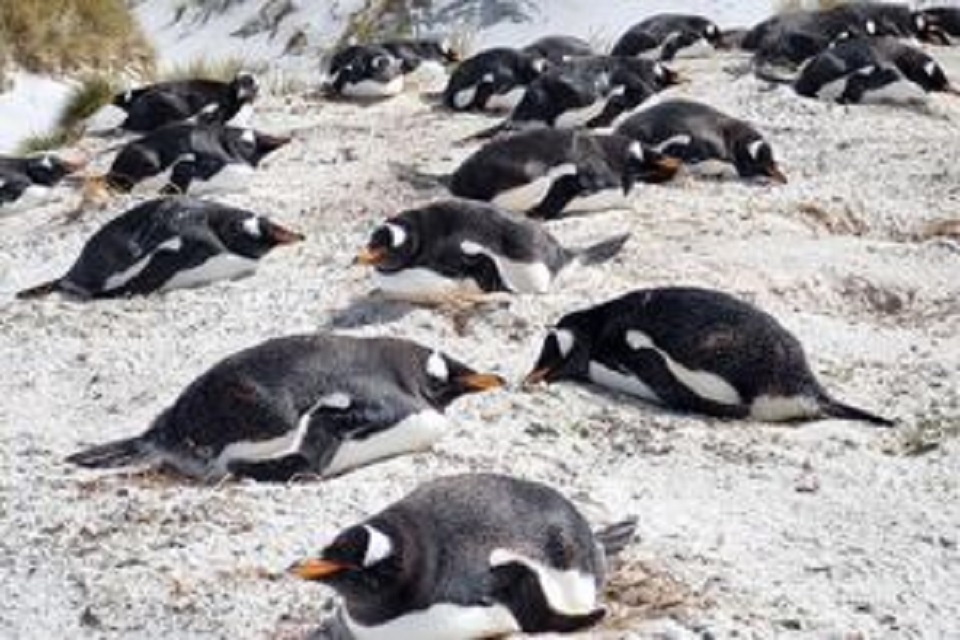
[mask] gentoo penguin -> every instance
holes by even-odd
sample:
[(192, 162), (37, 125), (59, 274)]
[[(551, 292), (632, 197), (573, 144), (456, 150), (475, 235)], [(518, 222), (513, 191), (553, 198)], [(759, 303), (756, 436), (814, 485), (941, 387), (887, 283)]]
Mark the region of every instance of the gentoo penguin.
[(328, 477), (390, 457), (427, 449), (451, 427), (443, 410), (461, 395), (502, 386), (502, 378), (479, 373), (442, 353), (410, 341), (390, 338), (364, 338), (315, 334), (272, 339), (224, 359), (189, 385), (171, 406), (162, 412), (143, 435), (86, 449), (67, 458), (69, 462), (87, 467), (108, 468), (149, 463), (165, 464), (185, 475), (204, 480), (218, 480), (229, 474), (266, 481), (286, 481), (302, 473)]
[(49, 199), (54, 188), (64, 177), (81, 169), (84, 165), (84, 161), (72, 161), (50, 153), (37, 155), (23, 158), (0, 156), (0, 215), (4, 215), (22, 212), (43, 204)]
[(399, 95), (404, 89), (403, 69), (405, 61), (395, 56), (387, 49), (378, 45), (351, 45), (337, 52), (330, 61), (328, 72), (330, 83), (329, 87), (334, 94), (355, 98), (385, 98)]
[(214, 192), (246, 189), (254, 170), (265, 156), (290, 142), (291, 138), (271, 135), (249, 129), (212, 125), (181, 124), (168, 126), (126, 144), (119, 152), (104, 179), (107, 188), (121, 192), (129, 192), (138, 184), (150, 178), (158, 178), (163, 193), (182, 194), (196, 186), (195, 192)]
[(137, 133), (149, 133), (167, 125), (192, 120), (224, 124), (233, 120), (258, 96), (259, 86), (255, 77), (248, 73), (240, 73), (230, 82), (202, 79), (179, 80), (158, 83), (127, 91), (114, 96), (111, 105), (91, 118), (89, 126), (96, 130), (114, 128)]
[(457, 62), (460, 58), (458, 51), (445, 40), (423, 39), (398, 39), (381, 42), (379, 45), (393, 56), (401, 61), (401, 69), (403, 73), (408, 74), (418, 69), (422, 64), (432, 62), (444, 65)]
[(479, 202), (448, 200), (405, 211), (389, 219), (373, 232), (367, 245), (357, 256), (357, 263), (375, 267), (374, 284), (381, 292), (390, 297), (418, 301), (450, 295), (501, 292), (539, 294), (547, 292), (561, 271), (579, 265), (600, 263), (614, 257), (629, 238), (629, 234), (619, 235), (582, 250), (565, 249), (543, 226), (530, 220)]
[(453, 195), (474, 200), (490, 202), (499, 207), (518, 213), (550, 219), (567, 212), (582, 212), (624, 207), (635, 182), (662, 182), (670, 179), (679, 169), (679, 161), (645, 148), (640, 143), (621, 135), (602, 135), (562, 129), (535, 129), (490, 141), (465, 160), (449, 178), (449, 189)]
[(680, 159), (686, 164), (695, 166), (715, 161), (733, 166), (739, 175), (744, 178), (765, 177), (779, 183), (787, 181), (774, 159), (772, 148), (751, 124), (720, 112), (705, 104), (679, 99), (663, 101), (636, 113), (624, 121), (615, 131), (619, 134), (631, 138), (665, 155)]
[(960, 7), (935, 7), (919, 11), (918, 14), (935, 33), (938, 39), (941, 44), (950, 44), (950, 38), (960, 38)]
[(360, 640), (398, 639), (423, 640), (477, 640), (510, 636), (516, 633), (571, 633), (591, 627), (605, 616), (602, 597), (610, 560), (631, 543), (637, 520), (626, 520), (595, 533), (577, 508), (556, 490), (539, 483), (495, 474), (466, 474), (435, 479), (377, 514), (344, 530), (314, 558), (297, 562), (288, 571), (301, 579), (320, 582), (335, 590), (344, 599), (338, 614), (323, 630), (326, 637)]
[(461, 62), (452, 73), (443, 93), (443, 102), (448, 108), (459, 111), (477, 110), (500, 111), (509, 111), (515, 107), (523, 96), (527, 86), (545, 70), (546, 62), (541, 58), (526, 52), (508, 48), (493, 48), (481, 52)]
[(768, 314), (723, 292), (703, 289), (671, 287), (636, 291), (598, 306), (566, 315), (547, 336), (534, 371), (527, 377), (527, 383), (585, 380), (676, 409), (723, 417), (748, 418), (764, 421), (793, 421), (826, 418), (861, 420), (888, 427), (891, 421), (837, 401), (828, 394), (813, 375), (800, 342)]
[(122, 297), (205, 285), (218, 280), (234, 279), (254, 274), (259, 260), (275, 247), (301, 241), (303, 236), (252, 212), (213, 202), (183, 197), (168, 197), (142, 203), (108, 222), (87, 241), (78, 258), (66, 275), (51, 282), (20, 292), (18, 298), (33, 298), (57, 291), (82, 299)]
[[(959, 93), (951, 84), (941, 66), (924, 51), (907, 45), (892, 37), (877, 38), (853, 38), (840, 41), (806, 63), (793, 80), (793, 88), (799, 95), (842, 103), (914, 102), (925, 98), (928, 92)], [(775, 81), (789, 80), (770, 75), (761, 68), (757, 68), (758, 77)]]
[(721, 31), (715, 23), (701, 16), (681, 14), (658, 14), (646, 19), (630, 28), (616, 43), (611, 52), (614, 56), (643, 56), (658, 60), (671, 60), (678, 56), (700, 56), (718, 46), (721, 41)]
[(591, 44), (582, 39), (567, 35), (554, 35), (540, 38), (524, 47), (522, 51), (541, 58), (552, 64), (560, 64), (573, 58), (597, 55)]

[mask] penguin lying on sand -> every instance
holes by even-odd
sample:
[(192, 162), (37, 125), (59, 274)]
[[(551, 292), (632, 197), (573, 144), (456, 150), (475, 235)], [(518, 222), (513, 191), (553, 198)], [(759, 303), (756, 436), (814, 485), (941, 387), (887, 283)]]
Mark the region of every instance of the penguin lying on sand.
[(757, 66), (756, 73), (762, 79), (778, 83), (790, 83), (799, 95), (846, 104), (867, 103), (910, 103), (924, 100), (928, 92), (946, 92), (960, 95), (960, 91), (951, 85), (942, 67), (931, 57), (921, 50), (904, 44), (893, 37), (844, 39), (807, 62), (798, 73), (792, 76), (778, 75), (767, 68)]
[(290, 137), (270, 135), (252, 130), (216, 125), (194, 125), (185, 124), (169, 126), (130, 142), (121, 149), (103, 180), (109, 189), (121, 192), (129, 192), (138, 184), (150, 178), (159, 178), (162, 193), (182, 194), (194, 187), (194, 192), (242, 191), (248, 188), (250, 179), (255, 169), (265, 156), (290, 142)]
[(545, 60), (534, 54), (509, 48), (493, 48), (481, 52), (461, 62), (452, 73), (443, 94), (443, 105), (457, 111), (510, 111), (517, 105), (524, 94), (527, 86), (537, 78), (547, 67)]
[(308, 335), (273, 339), (228, 357), (191, 383), (168, 409), (164, 410), (143, 435), (86, 449), (67, 458), (69, 462), (87, 467), (108, 468), (151, 463), (163, 464), (192, 477), (212, 482), (229, 474), (266, 481), (287, 481), (302, 473), (329, 477), (390, 457), (427, 449), (451, 428), (443, 413), (446, 407), (462, 395), (499, 387), (504, 383), (500, 377), (478, 373), (446, 355), (410, 341), (390, 338), (360, 338), (330, 335)]
[(592, 627), (606, 615), (601, 601), (610, 559), (622, 551), (632, 540), (637, 522), (630, 519), (595, 533), (576, 507), (554, 489), (538, 483), (494, 474), (469, 474), (442, 478), (428, 483), (376, 515), (341, 532), (317, 557), (296, 563), (289, 571), (304, 580), (318, 581), (334, 589), (343, 599), (342, 609), (321, 633), (321, 638), (440, 640), (477, 640), (510, 636), (516, 633), (571, 633)]
[(567, 212), (601, 210), (626, 207), (626, 199), (635, 182), (663, 182), (673, 177), (680, 165), (676, 160), (645, 148), (638, 142), (620, 135), (597, 135), (576, 131), (556, 129), (537, 129), (490, 141), (462, 163), (448, 180), (450, 192), (459, 197), (490, 202), (502, 208), (523, 214), (550, 219)]
[(451, 200), (405, 211), (387, 221), (374, 231), (366, 248), (358, 254), (357, 263), (375, 267), (375, 285), (389, 297), (418, 301), (434, 299), (449, 295), (497, 292), (545, 294), (561, 271), (579, 265), (596, 264), (610, 259), (618, 253), (629, 238), (629, 234), (619, 235), (582, 250), (565, 249), (542, 225), (483, 203)]
[(706, 55), (721, 43), (721, 31), (715, 23), (701, 16), (680, 14), (658, 14), (646, 19), (630, 28), (616, 43), (611, 52), (613, 56), (644, 56), (652, 59), (669, 61), (679, 56), (685, 57)]
[(882, 426), (892, 426), (890, 421), (836, 400), (825, 391), (810, 369), (800, 342), (770, 315), (727, 294), (717, 291), (694, 288), (664, 288), (639, 290), (603, 304), (564, 316), (545, 340), (535, 369), (527, 378), (528, 384), (581, 379), (675, 409), (723, 417), (748, 418), (764, 421), (794, 421), (827, 418), (862, 420)]
[(88, 240), (75, 263), (63, 277), (18, 293), (17, 297), (23, 299), (33, 298), (55, 292), (60, 292), (82, 299), (122, 297), (205, 285), (215, 281), (239, 278), (254, 274), (259, 259), (276, 247), (301, 241), (303, 236), (251, 212), (216, 203), (183, 197), (173, 197), (147, 201), (109, 221)]
[(415, 71), (424, 64), (435, 63), (443, 65), (458, 62), (460, 58), (459, 54), (446, 40), (424, 39), (398, 39), (381, 42), (379, 45), (400, 61), (402, 73), (408, 74)]
[(626, 119), (615, 131), (619, 134), (641, 142), (645, 146), (694, 166), (715, 161), (732, 165), (740, 176), (746, 178), (765, 177), (779, 183), (788, 181), (773, 158), (772, 148), (750, 124), (722, 113), (705, 104), (679, 99), (664, 101), (638, 112)]
[(225, 124), (237, 118), (244, 108), (255, 100), (259, 91), (259, 86), (255, 77), (248, 73), (240, 73), (230, 82), (202, 79), (179, 80), (157, 83), (117, 94), (110, 105), (93, 116), (88, 123), (89, 127), (97, 130), (117, 128), (136, 133), (148, 133), (170, 124), (181, 123), (193, 119), (207, 123)]
[(0, 156), (0, 215), (19, 213), (41, 205), (50, 199), (53, 190), (66, 176), (76, 172), (85, 166), (84, 161), (72, 161), (50, 153), (44, 153), (39, 155), (21, 158)]
[(377, 45), (352, 45), (337, 52), (330, 61), (328, 72), (330, 79), (329, 87), (333, 94), (356, 98), (386, 98), (400, 94), (404, 87), (403, 71), (404, 61), (394, 55), (384, 47)]
[(918, 14), (930, 25), (930, 29), (936, 34), (936, 41), (941, 44), (947, 45), (951, 44), (951, 38), (960, 38), (960, 7), (945, 7), (935, 7), (919, 11)]
[(573, 58), (593, 56), (597, 55), (591, 44), (577, 37), (564, 35), (557, 35), (553, 36), (546, 36), (538, 39), (523, 48), (522, 51), (541, 58), (554, 65), (561, 64)]

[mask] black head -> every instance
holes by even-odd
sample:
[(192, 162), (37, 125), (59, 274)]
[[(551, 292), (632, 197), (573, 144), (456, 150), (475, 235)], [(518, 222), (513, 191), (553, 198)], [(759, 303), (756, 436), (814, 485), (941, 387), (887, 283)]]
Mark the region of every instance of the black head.
[(376, 229), (371, 235), (366, 247), (359, 252), (355, 260), (357, 264), (375, 267), (379, 271), (387, 273), (399, 271), (412, 265), (420, 250), (421, 243), (420, 230), (411, 219), (405, 217), (401, 215), (391, 219)]
[(84, 166), (82, 162), (70, 162), (50, 153), (46, 153), (26, 159), (25, 171), (30, 180), (35, 184), (45, 186), (54, 186), (66, 176), (79, 170)]
[(242, 129), (230, 127), (225, 129), (225, 145), (237, 158), (245, 161), (252, 166), (256, 167), (264, 157), (289, 143), (293, 139), (288, 136), (277, 136), (263, 133), (250, 129)]
[(551, 328), (545, 338), (534, 369), (525, 379), (524, 384), (529, 385), (566, 380), (581, 379), (587, 376), (590, 361), (592, 326), (599, 318), (595, 311), (588, 310), (566, 315), (556, 327)]
[(219, 219), (212, 219), (211, 223), (217, 235), (229, 250), (239, 255), (253, 259), (259, 259), (278, 246), (292, 244), (303, 240), (304, 236), (297, 232), (292, 231), (262, 216), (248, 214), (246, 215), (233, 215)]
[(636, 182), (658, 183), (668, 181), (674, 177), (682, 165), (681, 161), (645, 147), (639, 141), (633, 141), (628, 143), (626, 150), (626, 161), (624, 169), (623, 182), (627, 189)]
[(414, 370), (410, 374), (408, 382), (416, 385), (416, 391), (435, 407), (442, 409), (448, 406), (454, 401), (464, 395), (491, 390), (504, 386), (505, 382), (501, 377), (493, 374), (480, 373), (461, 362), (439, 351), (419, 348), (414, 359)]
[(302, 579), (324, 583), (334, 589), (344, 598), (349, 609), (363, 608), (376, 602), (389, 599), (390, 595), (402, 587), (407, 573), (403, 564), (412, 554), (405, 553), (403, 541), (387, 524), (375, 521), (350, 527), (344, 530), (314, 558), (295, 563), (290, 569), (290, 573)]
[(678, 72), (656, 61), (653, 65), (653, 81), (656, 89), (660, 90), (665, 88), (681, 84), (686, 81)]
[(734, 163), (740, 176), (745, 178), (760, 177), (765, 177), (779, 184), (787, 184), (787, 179), (780, 169), (774, 158), (772, 148), (766, 141), (758, 137), (744, 137), (735, 141), (733, 151)]
[(707, 21), (703, 29), (702, 36), (713, 46), (719, 48), (723, 47), (723, 34), (719, 27), (715, 23)]
[(252, 74), (243, 72), (237, 75), (231, 83), (231, 89), (238, 102), (243, 103), (249, 103), (254, 101), (258, 95), (259, 91), (259, 84), (256, 78)]
[(916, 73), (910, 74), (911, 79), (921, 85), (925, 91), (940, 92), (947, 92), (956, 93), (940, 64), (928, 57), (923, 63), (918, 65), (920, 68)]

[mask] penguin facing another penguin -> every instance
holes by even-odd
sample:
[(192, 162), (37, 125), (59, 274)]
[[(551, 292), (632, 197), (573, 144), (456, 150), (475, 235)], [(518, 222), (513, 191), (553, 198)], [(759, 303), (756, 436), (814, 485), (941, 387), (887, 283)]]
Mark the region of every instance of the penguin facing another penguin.
[(245, 277), (255, 272), (258, 260), (275, 247), (301, 241), (303, 236), (251, 212), (216, 203), (183, 197), (173, 197), (148, 201), (135, 207), (107, 223), (88, 240), (75, 263), (62, 278), (19, 292), (17, 298), (28, 299), (60, 291), (78, 299), (108, 298), (147, 294), (181, 288), (201, 286), (215, 281)]
[(587, 381), (674, 409), (717, 416), (775, 422), (833, 418), (865, 421), (882, 426), (893, 425), (889, 420), (838, 401), (821, 386), (811, 370), (801, 343), (770, 315), (726, 293), (707, 289), (673, 287), (639, 290), (594, 307), (566, 315), (549, 332), (528, 383), (574, 380)]
[(443, 478), (427, 483), (381, 512), (341, 532), (317, 557), (298, 562), (288, 570), (302, 579), (328, 585), (344, 599), (340, 611), (324, 631), (330, 636), (366, 640), (392, 639), (441, 640), (478, 640), (521, 633), (573, 633), (596, 625), (606, 614), (601, 600), (610, 561), (631, 542), (637, 521), (629, 519), (595, 533), (577, 508), (554, 489), (540, 483), (492, 474), (468, 474)]
[(643, 147), (640, 143), (623, 136), (591, 134), (577, 131), (557, 129), (536, 129), (492, 140), (464, 161), (450, 177), (449, 188), (454, 195), (473, 200), (488, 201), (504, 209), (534, 217), (552, 219), (566, 212), (602, 210), (627, 206), (626, 199), (636, 182), (662, 182), (670, 179), (680, 166), (678, 161)]
[(500, 210), (485, 203), (451, 200), (405, 211), (389, 219), (374, 231), (366, 247), (358, 254), (357, 263), (375, 267), (374, 281), (379, 290), (390, 297), (418, 301), (450, 296), (500, 292), (541, 294), (546, 292), (561, 272), (574, 266), (599, 263), (614, 257), (630, 236), (620, 235), (582, 250), (567, 250), (540, 225), (530, 220)]
[(713, 165), (712, 161), (732, 166), (742, 178), (765, 178), (777, 183), (786, 183), (787, 179), (774, 158), (772, 147), (753, 126), (744, 121), (725, 114), (705, 104), (682, 99), (664, 100), (629, 117), (618, 126), (616, 133), (633, 139), (665, 155), (677, 158), (689, 165)]
[(477, 372), (445, 354), (410, 341), (390, 338), (362, 338), (318, 334), (272, 339), (226, 358), (191, 383), (142, 435), (86, 449), (70, 456), (68, 462), (93, 469), (161, 463), (198, 480), (213, 481), (231, 475), (266, 481), (286, 481), (303, 474), (328, 477), (395, 456), (427, 449), (451, 428), (444, 409), (462, 395), (503, 386), (502, 378)]

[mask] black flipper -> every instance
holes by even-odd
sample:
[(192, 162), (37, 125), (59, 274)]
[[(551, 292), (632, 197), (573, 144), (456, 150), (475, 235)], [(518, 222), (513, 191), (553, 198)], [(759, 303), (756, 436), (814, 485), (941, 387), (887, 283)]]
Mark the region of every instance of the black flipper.
[(611, 558), (620, 554), (632, 541), (635, 535), (638, 522), (637, 518), (634, 516), (599, 530), (594, 535), (598, 544), (602, 547), (606, 558)]
[(119, 440), (86, 449), (66, 457), (66, 462), (89, 468), (116, 468), (150, 462), (157, 457), (142, 436), (132, 438)]
[(582, 249), (575, 250), (575, 258), (581, 265), (590, 265), (603, 263), (615, 257), (622, 249), (631, 236), (631, 233), (624, 233), (602, 241)]
[(61, 279), (59, 278), (20, 291), (16, 294), (16, 298), (22, 300), (37, 299), (51, 294), (60, 290)]
[(838, 401), (824, 394), (820, 399), (821, 409), (825, 417), (835, 418), (844, 420), (863, 421), (879, 427), (889, 428), (896, 426), (894, 421), (877, 415), (862, 409)]
[(492, 595), (494, 599), (507, 607), (525, 633), (542, 633), (549, 632), (570, 633), (584, 630), (598, 623), (606, 614), (605, 609), (599, 608), (584, 614), (564, 614), (551, 610), (536, 573), (528, 567), (518, 562), (511, 562), (491, 568), (493, 583)]
[(579, 175), (564, 175), (554, 181), (544, 199), (533, 209), (527, 212), (527, 216), (549, 220), (556, 218), (562, 214), (564, 210), (574, 198), (578, 197), (584, 191)]
[(412, 165), (403, 163), (393, 162), (389, 162), (388, 165), (398, 179), (409, 184), (419, 190), (431, 190), (440, 187), (449, 189), (452, 181), (452, 174), (436, 174), (423, 171)]

